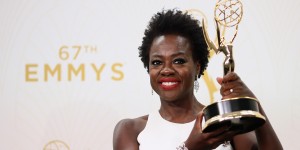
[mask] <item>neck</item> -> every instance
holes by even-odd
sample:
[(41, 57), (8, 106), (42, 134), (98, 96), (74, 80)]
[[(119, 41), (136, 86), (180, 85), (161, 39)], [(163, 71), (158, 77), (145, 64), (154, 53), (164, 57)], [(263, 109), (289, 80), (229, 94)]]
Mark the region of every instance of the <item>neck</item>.
[(181, 101), (177, 101), (171, 102), (161, 101), (161, 106), (159, 111), (162, 117), (166, 120), (177, 123), (185, 123), (193, 121), (203, 108), (204, 106), (198, 102), (194, 95), (191, 99), (186, 99)]

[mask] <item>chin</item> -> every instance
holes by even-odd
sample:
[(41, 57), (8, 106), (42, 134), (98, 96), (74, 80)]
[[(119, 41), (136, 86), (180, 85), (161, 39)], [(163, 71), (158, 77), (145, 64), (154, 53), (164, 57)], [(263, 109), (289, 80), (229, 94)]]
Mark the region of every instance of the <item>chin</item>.
[(173, 102), (177, 100), (178, 99), (178, 95), (174, 95), (166, 94), (165, 95), (161, 95), (160, 98), (162, 100), (168, 102)]

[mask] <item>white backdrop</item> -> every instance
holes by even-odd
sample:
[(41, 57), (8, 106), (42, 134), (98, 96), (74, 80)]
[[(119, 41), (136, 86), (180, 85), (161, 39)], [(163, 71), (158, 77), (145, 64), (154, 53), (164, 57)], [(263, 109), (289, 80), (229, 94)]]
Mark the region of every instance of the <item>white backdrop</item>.
[[(130, 0), (122, 1), (112, 0), (108, 1), (84, 0), (54, 0), (50, 1), (32, 0), (0, 0), (0, 132), (0, 148), (7, 150), (50, 150), (63, 150), (67, 149), (76, 150), (112, 150), (112, 135), (114, 127), (119, 120), (125, 118), (134, 118), (146, 114), (159, 106), (159, 100), (156, 94), (152, 95), (147, 73), (138, 57), (138, 47), (141, 43), (144, 30), (153, 14), (163, 9), (174, 8), (185, 10), (195, 9), (204, 12), (209, 20), (209, 32), (213, 33), (213, 27), (212, 20), (215, 1), (207, 0), (154, 0), (148, 1)], [(258, 97), (264, 108), (285, 149), (296, 149), (300, 146), (297, 142), (297, 135), (300, 131), (299, 111), (300, 107), (299, 97), (300, 55), (298, 37), (300, 33), (300, 17), (298, 11), (300, 1), (292, 0), (244, 0), (244, 15), (239, 28), (239, 32), (234, 43), (234, 55), (237, 63), (236, 71)], [(218, 87), (214, 78), (222, 75), (221, 64), (224, 58), (222, 55), (213, 55), (206, 75), (211, 79), (210, 84)], [(198, 99), (205, 104), (209, 104), (209, 94), (207, 84), (201, 79), (201, 88), (197, 95)], [(219, 98), (218, 93), (214, 91), (215, 99)]]

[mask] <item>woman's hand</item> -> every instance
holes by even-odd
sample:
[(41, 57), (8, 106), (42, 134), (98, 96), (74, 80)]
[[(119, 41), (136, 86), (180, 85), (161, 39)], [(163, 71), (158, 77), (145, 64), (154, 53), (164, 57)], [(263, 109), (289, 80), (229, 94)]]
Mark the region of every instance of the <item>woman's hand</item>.
[(224, 99), (236, 97), (251, 97), (256, 98), (254, 94), (251, 91), (244, 83), (236, 73), (232, 72), (230, 72), (222, 78), (220, 77), (217, 78), (217, 82), (221, 85), (220, 94), (222, 95), (222, 99)]
[(197, 117), (195, 123), (195, 124), (188, 138), (185, 142), (186, 147), (190, 150), (199, 150), (199, 149), (203, 150), (214, 149), (226, 141), (230, 141), (236, 133), (237, 132), (232, 131), (228, 131), (228, 129), (231, 127), (224, 127), (219, 129), (212, 132), (207, 133), (203, 133), (202, 130), (203, 112), (201, 112)]

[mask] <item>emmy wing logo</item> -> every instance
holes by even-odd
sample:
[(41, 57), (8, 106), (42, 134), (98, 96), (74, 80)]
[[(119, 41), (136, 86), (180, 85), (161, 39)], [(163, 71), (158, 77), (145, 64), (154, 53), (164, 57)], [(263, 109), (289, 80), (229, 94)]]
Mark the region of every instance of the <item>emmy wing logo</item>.
[(65, 142), (58, 140), (54, 140), (49, 142), (44, 146), (43, 150), (70, 150), (70, 148)]

